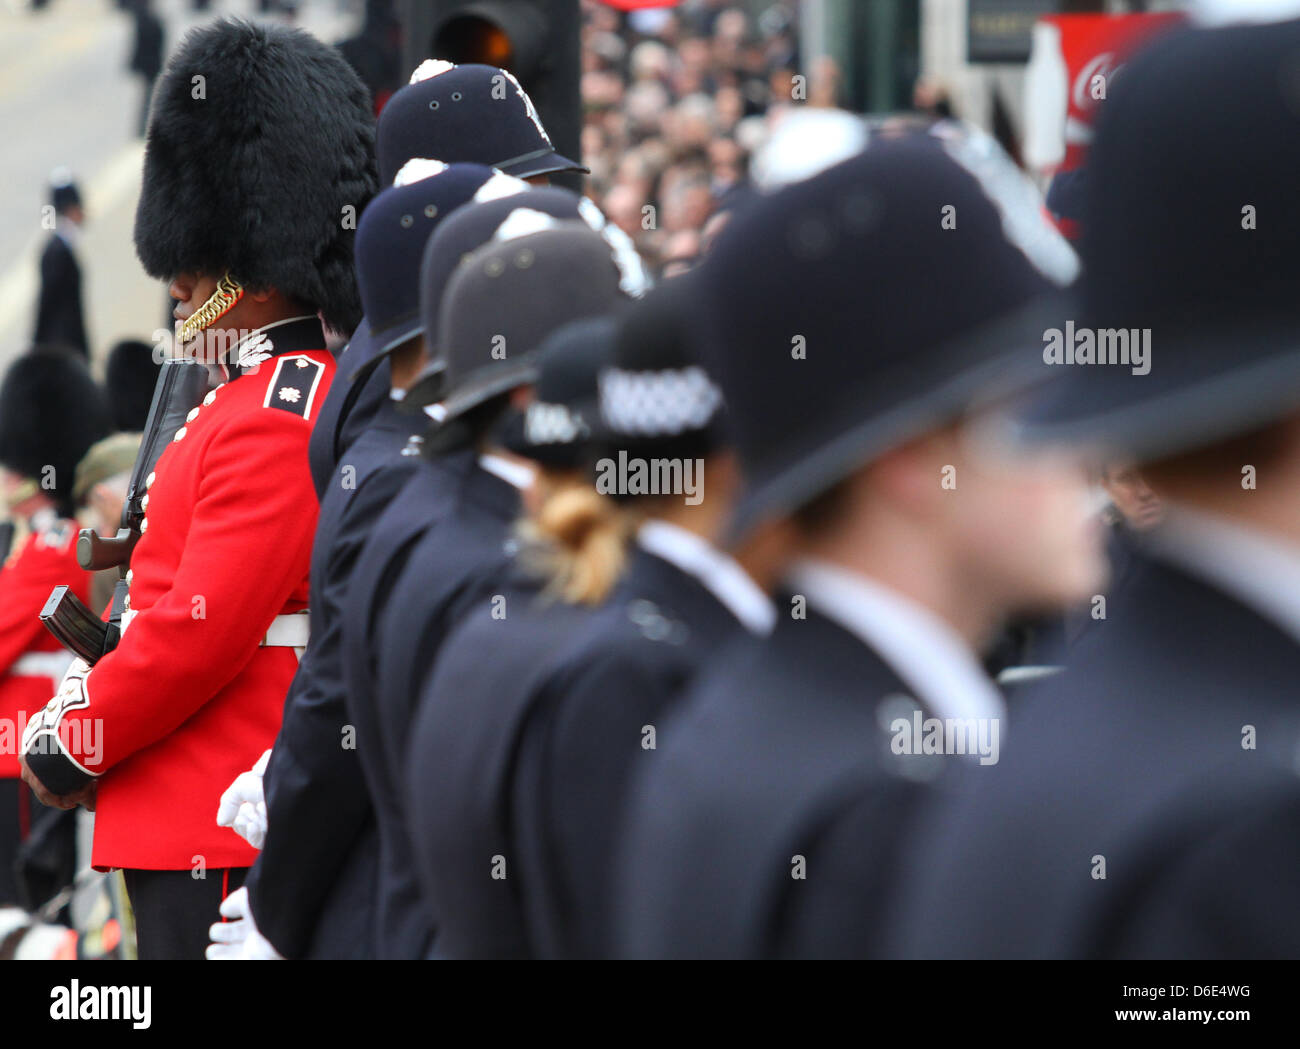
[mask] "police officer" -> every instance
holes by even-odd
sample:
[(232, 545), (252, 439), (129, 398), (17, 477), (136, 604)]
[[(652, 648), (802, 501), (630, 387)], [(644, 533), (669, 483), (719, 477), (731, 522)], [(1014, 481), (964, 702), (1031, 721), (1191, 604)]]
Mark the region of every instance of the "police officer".
[[(1300, 928), (1293, 902), (1300, 861), (1294, 829), (1300, 806), (1295, 760), (1300, 731), (1295, 704), (1300, 642), (1296, 597), (1299, 572), (1300, 353), (1296, 350), (1299, 204), (1289, 174), (1300, 160), (1300, 121), (1292, 86), (1300, 21), (1181, 32), (1134, 59), (1110, 100), (1089, 159), (1079, 329), (1125, 328), (1150, 339), (1150, 372), (1135, 375), (1132, 365), (1077, 365), (1025, 414), (1025, 438), (1098, 445), (1109, 458), (1130, 456), (1164, 506), (1164, 519), (1140, 538), (1121, 590), (1109, 594), (1100, 626), (1074, 654), (1070, 670), (1028, 697), (1003, 763), (964, 778), (961, 795), (926, 822), (903, 869), (890, 950), (913, 957), (1296, 957)], [(1199, 130), (1194, 143), (1181, 132), (1192, 120)]]
[[(418, 689), (446, 632), (500, 574), (508, 556), (505, 547), (508, 528), (519, 512), (519, 488), (527, 486), (532, 470), (491, 446), (492, 429), (512, 399), (519, 400), (534, 377), (532, 355), (549, 331), (579, 317), (603, 313), (622, 298), (619, 269), (608, 243), (583, 223), (561, 223), (525, 208), (523, 227), (507, 218), (495, 238), (460, 263), (439, 299), (437, 347), (444, 356), (447, 396), (441, 407), (443, 419), (429, 445), (433, 469), (414, 475), (377, 525), (358, 562), (348, 594), (354, 613), (344, 627), (349, 713), (357, 729), (357, 745), (376, 808), (382, 848), (378, 935), (384, 956), (415, 957), (427, 954), (433, 930), (419, 898), (403, 820), (400, 761)], [(428, 316), (437, 287), (425, 279), (437, 274), (422, 271), (421, 310)], [(410, 512), (423, 498), (429, 512)], [(431, 240), (426, 262), (437, 255)]]
[(307, 638), (308, 561), (317, 512), (305, 459), (311, 426), (334, 371), (321, 323), (350, 331), (360, 310), (352, 269), (352, 232), (339, 220), (346, 207), (361, 209), (374, 191), (373, 126), (364, 89), (336, 51), (297, 30), (224, 20), (193, 31), (173, 58), (155, 92), (136, 227), (136, 248), (148, 272), (170, 280), (185, 351), (199, 353), (226, 378), (190, 414), (148, 479), (148, 496), (130, 573), (131, 594), (121, 642), (92, 667), (75, 665), (54, 699), (27, 727), (24, 776), (44, 801), (64, 807), (98, 796), (93, 863), (125, 869), (142, 958), (201, 957), (215, 908), (239, 883), (256, 853), (245, 841), (212, 821), (219, 797), (228, 784), (270, 745), (278, 729), (284, 696)]
[(32, 824), (30, 793), (19, 780), (18, 742), (29, 717), (46, 704), (72, 659), (42, 626), (38, 615), (55, 586), (66, 583), (83, 602), (90, 602), (90, 576), (78, 566), (75, 551), (78, 530), (73, 511), (74, 472), (83, 454), (109, 430), (108, 412), (100, 392), (82, 361), (67, 351), (37, 350), (20, 357), (9, 367), (0, 390), (0, 475), (7, 514), (22, 526), (22, 533), (0, 567), (0, 802), (0, 901), (13, 902), (20, 898), (13, 880), (15, 851)]
[(400, 452), (411, 436), (426, 429), (424, 417), (399, 411), (399, 398), (424, 361), (423, 323), (419, 309), (419, 264), (428, 237), (439, 223), (488, 185), (498, 193), (504, 180), (521, 192), (526, 186), (480, 165), (431, 163), (422, 169), (433, 173), (381, 192), (364, 211), (357, 233), (356, 268), (367, 324), (348, 350), (360, 360), (385, 359), (392, 392), (345, 453), (322, 501), (312, 557), (311, 640), (287, 698), (285, 718), (266, 771), (264, 793), (268, 830), (246, 886), (257, 929), (285, 957), (355, 956), (368, 948), (373, 896), (372, 810), (354, 748), (349, 745), (339, 648), (346, 585), (359, 548), (407, 474)]
[[(415, 70), (408, 84), (393, 94), (384, 106), (377, 124), (377, 155), (381, 183), (388, 187), (412, 158), (425, 158), (447, 163), (480, 163), (529, 182), (545, 183), (551, 173), (563, 171), (587, 172), (584, 166), (557, 154), (530, 98), (507, 70), (479, 64), (456, 65), (440, 60), (428, 60)], [(312, 441), (312, 470), (318, 492), (322, 492), (332, 476), (342, 450), (363, 430), (367, 421), (387, 398), (390, 385), (382, 363), (364, 370), (357, 354), (347, 351), (340, 360), (346, 382), (337, 385), (321, 411), (321, 423)]]
[[(922, 785), (952, 763), (996, 759), (1004, 703), (975, 656), (1005, 614), (1080, 598), (1099, 582), (1102, 560), (1082, 515), (1083, 473), (1061, 462), (1006, 455), (995, 401), (1042, 368), (1041, 334), (1054, 292), (1076, 269), (1072, 251), (1041, 219), (1033, 192), (986, 137), (939, 124), (932, 130), (873, 137), (864, 153), (767, 197), (729, 227), (696, 274), (702, 346), (727, 399), (746, 482), (731, 525), (734, 543), (774, 528), (784, 541), (777, 624), (769, 639), (735, 645), (694, 689), (650, 756), (627, 817), (617, 893), (620, 952), (631, 956), (726, 957), (862, 955), (875, 949), (881, 877), (892, 870), (893, 843)], [(963, 725), (963, 747), (948, 758), (911, 729)]]
[[(599, 373), (600, 430), (593, 488), (549, 511), (541, 526), (569, 556), (568, 573), (577, 578), (612, 575), (618, 580), (608, 601), (549, 659), (543, 672), (502, 687), (504, 700), (522, 721), (507, 780), (512, 832), (506, 851), (532, 952), (538, 957), (587, 957), (608, 951), (608, 894), (616, 833), (631, 776), (656, 748), (656, 736), (685, 686), (719, 649), (747, 630), (763, 636), (775, 617), (768, 599), (735, 561), (712, 545), (726, 519), (735, 489), (735, 466), (724, 439), (722, 394), (697, 362), (683, 285), (670, 281), (645, 296), (620, 322), (611, 361)], [(416, 741), (451, 747), (456, 729), (449, 725), (440, 741), (424, 733)], [(426, 753), (413, 748), (408, 761), (412, 772), (428, 762)], [(425, 877), (444, 882), (455, 869), (449, 863)], [(436, 816), (425, 802), (426, 818), (438, 826)], [(416, 820), (412, 833), (429, 834)]]
[(528, 408), (508, 413), (501, 442), (507, 449), (537, 464), (537, 473), (519, 531), (524, 542), (507, 578), (449, 636), (425, 692), (412, 730), (407, 759), (409, 829), (424, 900), (437, 925), (436, 954), (444, 958), (530, 958), (536, 953), (527, 925), (514, 837), (512, 784), (518, 742), (528, 715), (527, 697), (546, 668), (616, 581), (621, 536), (604, 545), (616, 555), (607, 564), (593, 565), (551, 538), (557, 519), (570, 519), (565, 508), (591, 491), (591, 446), (597, 422), (597, 372), (610, 358), (617, 321), (610, 316), (581, 319), (554, 331), (537, 351), (538, 379)]

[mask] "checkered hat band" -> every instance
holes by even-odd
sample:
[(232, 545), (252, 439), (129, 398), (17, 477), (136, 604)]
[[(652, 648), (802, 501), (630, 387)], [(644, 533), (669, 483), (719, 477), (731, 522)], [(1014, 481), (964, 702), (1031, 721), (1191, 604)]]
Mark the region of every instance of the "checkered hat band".
[(562, 444), (570, 444), (587, 435), (588, 428), (585, 422), (565, 405), (542, 402), (534, 402), (528, 406), (524, 421), (524, 435), (527, 442), (535, 446)]
[(721, 392), (698, 365), (683, 368), (654, 371), (632, 371), (609, 369), (601, 373), (599, 383), (601, 412), (609, 428), (617, 433), (640, 437), (673, 436), (706, 427), (722, 404)]

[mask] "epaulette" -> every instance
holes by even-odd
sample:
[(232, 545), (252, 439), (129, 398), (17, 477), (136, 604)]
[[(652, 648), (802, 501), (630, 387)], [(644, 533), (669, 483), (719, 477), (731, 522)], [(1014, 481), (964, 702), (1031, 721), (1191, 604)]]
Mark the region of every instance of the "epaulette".
[(306, 419), (310, 419), (310, 415), (321, 380), (325, 372), (325, 365), (305, 355), (287, 354), (276, 359), (276, 366), (270, 378), (263, 403), (265, 407), (272, 407), (287, 411)]
[(627, 608), (628, 619), (637, 627), (642, 636), (651, 641), (680, 645), (685, 643), (689, 636), (689, 631), (684, 623), (667, 615), (653, 602), (643, 599), (638, 599), (630, 602)]

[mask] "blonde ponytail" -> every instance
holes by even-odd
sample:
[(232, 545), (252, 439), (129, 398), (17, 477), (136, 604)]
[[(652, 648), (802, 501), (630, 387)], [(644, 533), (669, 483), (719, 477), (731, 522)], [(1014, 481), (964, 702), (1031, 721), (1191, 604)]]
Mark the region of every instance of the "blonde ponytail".
[(529, 545), (527, 557), (532, 566), (549, 580), (546, 589), (549, 594), (570, 604), (597, 605), (604, 600), (624, 570), (630, 538), (641, 515), (595, 491), (589, 480), (570, 480), (560, 483), (547, 494), (537, 514), (520, 527), (521, 535)]

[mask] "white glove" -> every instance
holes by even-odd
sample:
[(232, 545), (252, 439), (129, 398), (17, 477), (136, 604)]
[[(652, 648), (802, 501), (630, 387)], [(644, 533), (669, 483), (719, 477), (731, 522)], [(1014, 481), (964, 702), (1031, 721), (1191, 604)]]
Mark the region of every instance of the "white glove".
[(260, 850), (264, 842), (267, 828), (267, 817), (262, 778), (272, 752), (268, 748), (250, 771), (239, 775), (221, 797), (216, 821), (218, 825), (230, 827), (254, 847)]
[(207, 960), (284, 960), (271, 943), (257, 930), (248, 900), (247, 887), (242, 887), (222, 900), (219, 913), (230, 921), (214, 923), (210, 928), (210, 943), (205, 952)]

